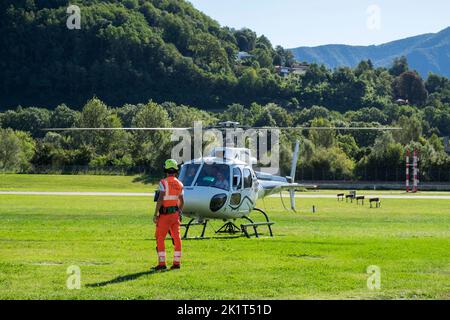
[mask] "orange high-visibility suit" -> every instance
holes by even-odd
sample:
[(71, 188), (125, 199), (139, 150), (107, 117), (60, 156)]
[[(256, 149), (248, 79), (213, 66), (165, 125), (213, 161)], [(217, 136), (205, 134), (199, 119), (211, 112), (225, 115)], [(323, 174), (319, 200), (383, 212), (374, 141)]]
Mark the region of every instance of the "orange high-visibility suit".
[(182, 249), (180, 233), (180, 219), (179, 198), (184, 193), (182, 182), (173, 176), (168, 176), (167, 178), (160, 181), (160, 191), (164, 193), (162, 204), (156, 227), (156, 233), (155, 235), (157, 243), (158, 261), (160, 266), (164, 266), (166, 263), (165, 240), (167, 234), (170, 230), (174, 245), (174, 256), (173, 265), (180, 265), (181, 261), (181, 251)]

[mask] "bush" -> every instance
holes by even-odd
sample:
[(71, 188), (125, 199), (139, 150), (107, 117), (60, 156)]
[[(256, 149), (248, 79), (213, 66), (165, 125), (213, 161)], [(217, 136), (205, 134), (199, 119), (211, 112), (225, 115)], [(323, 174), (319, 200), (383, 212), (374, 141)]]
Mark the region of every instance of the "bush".
[(31, 167), (30, 161), (34, 155), (35, 149), (35, 142), (30, 135), (24, 132), (14, 131), (11, 129), (0, 129), (0, 171), (7, 172), (20, 172), (20, 173), (29, 171)]

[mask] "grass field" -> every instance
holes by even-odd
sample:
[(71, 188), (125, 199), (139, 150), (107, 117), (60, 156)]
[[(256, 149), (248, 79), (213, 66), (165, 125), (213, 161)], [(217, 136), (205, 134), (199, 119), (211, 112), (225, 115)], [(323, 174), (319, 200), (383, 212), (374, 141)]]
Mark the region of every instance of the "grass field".
[[(0, 195), (0, 299), (318, 299), (450, 299), (450, 200), (384, 199), (382, 209), (372, 209), (348, 203), (337, 203), (335, 199), (297, 199), (298, 213), (284, 212), (279, 199), (271, 197), (258, 205), (269, 212), (272, 220), (276, 222), (274, 227), (275, 237), (256, 239), (215, 237), (212, 227), (218, 228), (221, 222), (214, 222), (208, 230), (209, 239), (184, 241), (183, 266), (181, 270), (153, 274), (148, 270), (156, 263), (154, 228), (150, 221), (154, 204), (151, 199), (143, 197), (30, 196)], [(136, 182), (136, 177), (34, 176), (0, 175), (0, 190), (69, 191), (110, 191), (153, 192), (154, 186)], [(68, 290), (66, 286), (67, 268), (74, 264), (81, 268), (81, 290)], [(367, 287), (367, 268), (370, 264), (381, 267), (381, 290), (370, 291)], [(169, 261), (172, 253), (171, 242), (167, 241)], [(317, 213), (310, 212), (313, 205), (317, 207)]]
[(0, 174), (0, 191), (42, 191), (55, 192), (59, 191), (72, 192), (82, 191), (122, 192), (154, 192), (154, 184), (149, 183), (137, 176), (107, 176), (85, 175), (28, 175), (6, 174)]

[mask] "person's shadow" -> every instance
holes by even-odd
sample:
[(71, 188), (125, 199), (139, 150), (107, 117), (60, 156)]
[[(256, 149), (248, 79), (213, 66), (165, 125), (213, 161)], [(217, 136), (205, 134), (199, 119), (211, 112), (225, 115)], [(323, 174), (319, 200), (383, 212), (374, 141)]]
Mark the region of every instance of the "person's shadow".
[(103, 287), (111, 284), (115, 284), (129, 281), (133, 281), (143, 276), (157, 274), (167, 272), (171, 270), (169, 269), (162, 271), (157, 271), (153, 269), (152, 269), (148, 271), (131, 274), (117, 277), (111, 280), (96, 283), (88, 284), (87, 283), (86, 287)]

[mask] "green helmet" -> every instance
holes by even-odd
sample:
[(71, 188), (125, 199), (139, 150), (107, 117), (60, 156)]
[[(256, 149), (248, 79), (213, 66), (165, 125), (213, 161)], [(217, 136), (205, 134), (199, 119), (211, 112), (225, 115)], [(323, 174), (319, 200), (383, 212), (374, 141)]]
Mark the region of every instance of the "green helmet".
[(178, 164), (176, 160), (172, 159), (169, 159), (165, 161), (164, 169), (169, 170), (171, 169), (179, 171), (178, 170)]

